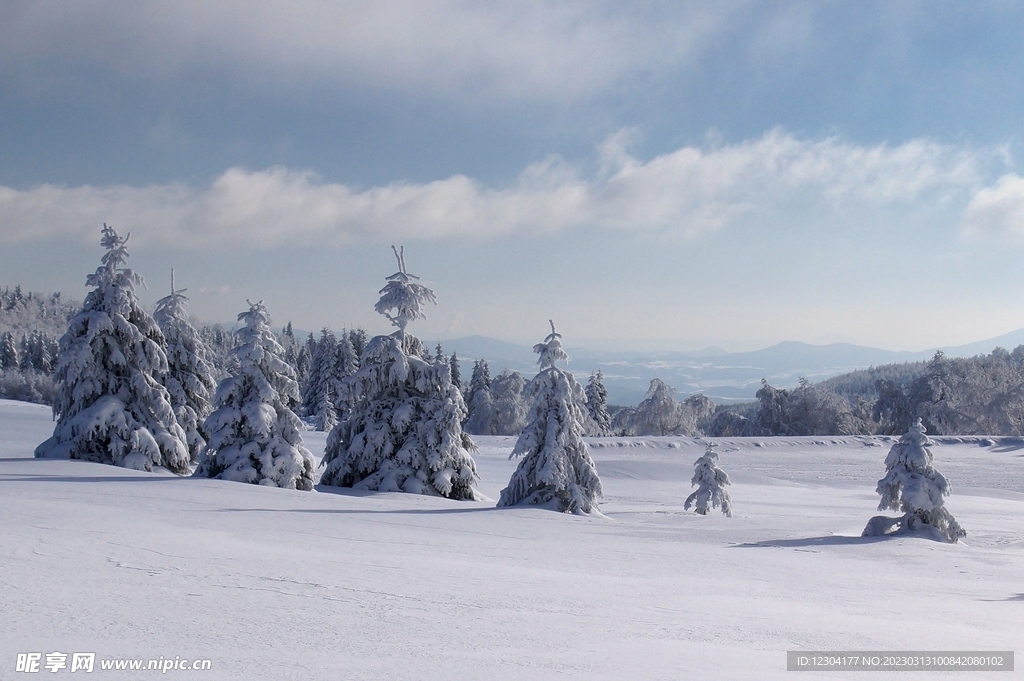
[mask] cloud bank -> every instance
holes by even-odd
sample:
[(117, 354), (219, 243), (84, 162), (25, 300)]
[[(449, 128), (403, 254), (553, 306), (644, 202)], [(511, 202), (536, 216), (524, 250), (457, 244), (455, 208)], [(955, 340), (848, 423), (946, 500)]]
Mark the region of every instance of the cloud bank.
[(0, 230), (11, 241), (65, 237), (92, 239), (103, 221), (135, 233), (135, 243), (209, 248), (249, 246), (255, 248), (402, 239), (489, 238), (512, 234), (541, 234), (576, 229), (652, 232), (685, 240), (770, 212), (794, 218), (823, 211), (848, 218), (888, 209), (945, 204), (957, 212), (967, 207), (967, 221), (991, 231), (1024, 211), (1024, 179), (1008, 175), (992, 188), (984, 187), (985, 171), (994, 154), (916, 139), (898, 146), (861, 146), (831, 139), (805, 141), (777, 129), (756, 140), (711, 148), (685, 147), (646, 161), (632, 157), (626, 146), (627, 134), (614, 135), (599, 148), (595, 173), (555, 157), (527, 167), (510, 187), (492, 188), (463, 175), (421, 184), (399, 183), (362, 189), (323, 181), (313, 172), (276, 167), (255, 171), (232, 167), (204, 187), (177, 183), (144, 186), (70, 187), (43, 185), (24, 190), (0, 186)]
[(963, 226), (966, 232), (974, 236), (989, 236), (1017, 242), (1024, 242), (1024, 179), (1012, 172), (1001, 177), (994, 186), (985, 188), (977, 192), (971, 200), (964, 213)]
[(731, 17), (748, 2), (735, 0), (712, 3), (651, 3), (636, 7), (612, 1), (551, 3), (544, 0), (494, 0), (485, 4), (453, 0), (426, 3), (415, 0), (291, 0), (184, 0), (173, 3), (144, 3), (114, 0), (86, 0), (55, 4), (16, 0), (0, 8), (0, 68), (29, 80), (28, 87), (66, 87), (80, 70), (101, 70), (121, 78), (148, 80), (215, 72), (246, 76), (232, 79), (258, 92), (267, 81), (286, 86), (298, 81), (337, 82), (444, 93), (476, 93), (484, 97), (566, 100), (598, 92), (631, 76), (665, 71), (684, 63), (721, 32)]

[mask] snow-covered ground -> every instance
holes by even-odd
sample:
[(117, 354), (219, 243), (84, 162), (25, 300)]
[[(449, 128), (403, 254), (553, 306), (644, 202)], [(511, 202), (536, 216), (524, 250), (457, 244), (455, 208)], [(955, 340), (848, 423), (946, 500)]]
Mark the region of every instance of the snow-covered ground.
[[(53, 432), (48, 407), (0, 400), (0, 678), (33, 678), (14, 672), (17, 652), (97, 652), (97, 670), (87, 678), (145, 678), (159, 672), (99, 671), (99, 659), (210, 659), (211, 671), (167, 671), (168, 677), (214, 679), (766, 679), (786, 677), (786, 650), (1024, 650), (1024, 439), (941, 438), (933, 448), (936, 466), (954, 485), (946, 505), (970, 534), (956, 546), (917, 538), (860, 539), (860, 532), (879, 502), (874, 490), (892, 439), (868, 437), (721, 439), (720, 465), (731, 477), (734, 518), (683, 511), (694, 461), (704, 450), (703, 442), (685, 437), (592, 439), (592, 453), (605, 487), (602, 519), (408, 495), (342, 492), (325, 488), (309, 493), (213, 480), (187, 479), (74, 461), (35, 460), (32, 448)], [(495, 500), (517, 463), (506, 460), (515, 438), (477, 437), (481, 492)], [(1019, 678), (1020, 673), (927, 674), (927, 678)], [(324, 433), (305, 433), (306, 444), (317, 456), (324, 448)], [(817, 672), (813, 679), (852, 678), (850, 672)]]

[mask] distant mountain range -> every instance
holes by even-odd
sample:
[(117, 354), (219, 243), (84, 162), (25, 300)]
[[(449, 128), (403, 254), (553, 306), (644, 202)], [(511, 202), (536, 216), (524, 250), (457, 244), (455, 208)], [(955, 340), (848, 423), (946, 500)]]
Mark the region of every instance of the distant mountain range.
[[(655, 353), (594, 351), (583, 348), (565, 348), (570, 360), (568, 367), (584, 385), (592, 372), (602, 370), (611, 405), (636, 405), (643, 397), (652, 378), (659, 378), (675, 388), (680, 398), (700, 392), (717, 401), (752, 400), (764, 377), (775, 387), (794, 387), (801, 376), (816, 382), (844, 373), (877, 365), (927, 360), (940, 348), (949, 357), (966, 357), (989, 353), (998, 346), (1011, 350), (1024, 342), (1024, 328), (1001, 336), (964, 345), (930, 349), (918, 352), (892, 351), (843, 343), (815, 345), (792, 341), (783, 342), (754, 352), (729, 353), (717, 347), (691, 352), (663, 352)], [(465, 381), (469, 380), (474, 360), (482, 358), (487, 361), (493, 377), (507, 367), (530, 377), (536, 372), (536, 359), (531, 347), (480, 336), (441, 341), (446, 353), (457, 352)]]

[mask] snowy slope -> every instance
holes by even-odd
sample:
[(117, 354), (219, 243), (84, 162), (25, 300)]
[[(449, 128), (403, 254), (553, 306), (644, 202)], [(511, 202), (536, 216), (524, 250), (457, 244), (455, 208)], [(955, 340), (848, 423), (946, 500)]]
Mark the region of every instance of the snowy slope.
[[(53, 429), (48, 408), (0, 400), (0, 678), (33, 678), (13, 673), (17, 652), (96, 652), (100, 658), (208, 658), (210, 672), (169, 671), (167, 678), (238, 679), (591, 679), (786, 679), (786, 649), (1020, 649), (1024, 619), (1024, 440), (949, 438), (934, 447), (935, 464), (955, 486), (947, 505), (969, 534), (965, 542), (953, 546), (920, 539), (862, 540), (858, 535), (878, 503), (873, 489), (891, 440), (884, 438), (797, 438), (720, 440), (721, 466), (733, 480), (734, 518), (683, 512), (693, 462), (704, 450), (703, 442), (685, 438), (612, 438), (592, 440), (592, 452), (605, 487), (604, 520), (399, 494), (309, 493), (132, 471), (91, 463), (32, 459), (32, 448)], [(481, 490), (495, 500), (516, 465), (506, 459), (514, 438), (478, 438)], [(86, 678), (144, 678), (155, 673), (97, 672)], [(324, 433), (303, 434), (315, 455), (323, 449)], [(847, 673), (814, 673), (814, 679), (851, 678)]]

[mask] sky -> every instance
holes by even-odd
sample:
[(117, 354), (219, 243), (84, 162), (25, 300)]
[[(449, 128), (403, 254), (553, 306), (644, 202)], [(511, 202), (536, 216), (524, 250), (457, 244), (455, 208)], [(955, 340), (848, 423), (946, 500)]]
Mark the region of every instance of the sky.
[(918, 350), (985, 339), (1024, 327), (1024, 78), (1024, 4), (1012, 2), (611, 2), (472, 2), (210, 0), (149, 3), (91, 0), (52, 3), (6, 0), (0, 8), (0, 283), (84, 298), (86, 276), (99, 265), (102, 224), (130, 233), (131, 266), (149, 282), (139, 297), (149, 305), (168, 292), (171, 267), (197, 320), (231, 322), (250, 300), (264, 299), (276, 323), (310, 329), (360, 326), (372, 333), (389, 333), (388, 321), (372, 311), (380, 289), (397, 267), (391, 245), (404, 245), (408, 270), (435, 290), (439, 304), (409, 330), (429, 341), (479, 334), (524, 344), (541, 341), (554, 318), (567, 346), (636, 350), (755, 349), (786, 340), (854, 343), (896, 350)]

